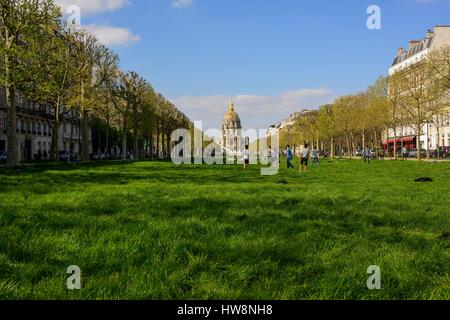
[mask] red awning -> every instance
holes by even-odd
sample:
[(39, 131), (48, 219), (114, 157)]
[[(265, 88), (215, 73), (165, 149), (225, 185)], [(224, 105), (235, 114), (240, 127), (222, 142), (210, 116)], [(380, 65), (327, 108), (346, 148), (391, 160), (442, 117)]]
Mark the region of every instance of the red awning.
[[(397, 143), (408, 142), (414, 142), (416, 139), (415, 135), (410, 137), (405, 137), (397, 139)], [(394, 144), (396, 140), (394, 139), (390, 139), (383, 142), (384, 145), (390, 144)]]
[(414, 142), (416, 139), (416, 137), (405, 137), (403, 138), (402, 138), (398, 141), (403, 142)]

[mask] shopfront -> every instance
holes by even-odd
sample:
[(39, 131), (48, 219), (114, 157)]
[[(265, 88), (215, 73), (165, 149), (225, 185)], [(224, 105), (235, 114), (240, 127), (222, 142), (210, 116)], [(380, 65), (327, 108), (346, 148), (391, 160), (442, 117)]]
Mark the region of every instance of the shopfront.
[[(397, 148), (396, 152), (398, 152), (404, 148), (404, 146), (407, 150), (416, 149), (417, 147), (417, 141), (416, 136), (410, 136), (406, 137), (402, 137), (397, 139), (396, 148)], [(394, 149), (395, 139), (390, 139), (384, 142), (384, 148), (389, 154), (393, 154), (394, 153)]]

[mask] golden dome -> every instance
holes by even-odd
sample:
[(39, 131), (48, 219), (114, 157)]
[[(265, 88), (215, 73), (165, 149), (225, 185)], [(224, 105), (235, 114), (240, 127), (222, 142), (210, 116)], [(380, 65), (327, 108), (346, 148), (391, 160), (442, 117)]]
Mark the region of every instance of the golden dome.
[(228, 127), (231, 128), (235, 128), (240, 129), (241, 127), (241, 121), (239, 115), (235, 112), (234, 107), (234, 105), (231, 98), (230, 100), (228, 110), (225, 114), (223, 120), (223, 124)]

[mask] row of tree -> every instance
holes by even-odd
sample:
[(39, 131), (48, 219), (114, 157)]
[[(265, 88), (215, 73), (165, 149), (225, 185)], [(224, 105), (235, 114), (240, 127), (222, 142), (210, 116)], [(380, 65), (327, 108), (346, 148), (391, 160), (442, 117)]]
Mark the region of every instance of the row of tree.
[[(439, 131), (449, 119), (450, 103), (450, 45), (434, 51), (425, 59), (394, 73), (388, 77), (382, 77), (372, 86), (365, 91), (357, 94), (340, 97), (332, 104), (323, 106), (316, 110), (304, 113), (298, 117), (294, 124), (281, 130), (281, 139), (284, 144), (293, 144), (304, 141), (328, 153), (333, 157), (342, 150), (349, 156), (354, 155), (357, 149), (370, 145), (373, 149), (380, 149), (382, 137), (386, 138), (393, 134), (394, 139), (393, 157), (397, 157), (399, 130), (405, 127), (413, 129), (417, 142), (417, 147), (420, 148), (420, 137), (429, 130), (424, 131), (424, 125), (435, 126), (440, 137)], [(429, 142), (426, 145), (428, 157), (430, 154)], [(421, 159), (421, 152), (418, 152), (418, 158)]]
[(106, 150), (109, 150), (109, 127), (120, 128), (122, 135), (122, 158), (127, 159), (127, 136), (132, 133), (133, 141), (132, 148), (135, 160), (143, 156), (145, 152), (153, 154), (155, 143), (158, 156), (162, 148), (167, 154), (170, 147), (170, 133), (177, 127), (187, 128), (191, 126), (189, 119), (176, 109), (174, 105), (154, 90), (150, 84), (136, 72), (123, 72), (119, 66), (119, 57), (109, 49), (99, 43), (93, 35), (63, 21), (60, 7), (55, 4), (53, 0), (2, 0), (0, 7), (0, 85), (5, 88), (7, 107), (7, 124), (8, 166), (12, 167), (19, 166), (17, 144), (16, 121), (17, 97), (20, 92), (26, 99), (51, 108), (48, 124), (52, 129), (51, 159), (58, 161), (59, 129), (65, 118), (75, 109), (80, 118), (82, 143), (82, 161), (89, 161), (89, 121), (95, 117), (106, 123)]

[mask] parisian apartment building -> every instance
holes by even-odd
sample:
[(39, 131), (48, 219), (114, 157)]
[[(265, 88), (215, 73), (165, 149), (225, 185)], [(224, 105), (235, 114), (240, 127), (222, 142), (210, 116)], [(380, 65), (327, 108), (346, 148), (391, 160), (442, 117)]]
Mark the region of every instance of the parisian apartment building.
[[(429, 149), (434, 151), (438, 147), (450, 147), (450, 106), (439, 119), (436, 119), (430, 123), (424, 123), (422, 129), (422, 134), (420, 137), (420, 146), (417, 146), (417, 137), (414, 129), (410, 126), (404, 126), (396, 129), (397, 143), (397, 147), (403, 146), (409, 149), (427, 149), (427, 142), (429, 145)], [(450, 26), (437, 26), (432, 30), (428, 31), (423, 39), (410, 41), (407, 49), (400, 48), (389, 71), (389, 76), (414, 64), (418, 63), (423, 60), (434, 50), (450, 45)], [(393, 150), (394, 140), (394, 129), (389, 129), (384, 132), (384, 146), (390, 150)]]
[[(16, 96), (17, 106), (17, 146), (20, 162), (40, 160), (49, 160), (52, 140), (53, 109), (49, 106), (41, 104), (28, 102), (19, 92)], [(71, 110), (63, 116), (60, 128), (58, 143), (60, 152), (71, 152), (75, 158), (80, 159), (80, 153), (82, 149), (82, 140), (80, 128), (80, 118), (78, 112)], [(0, 87), (0, 153), (4, 152), (8, 152), (7, 135), (7, 107), (4, 87)], [(92, 149), (92, 132), (90, 128), (89, 133), (90, 149)]]

